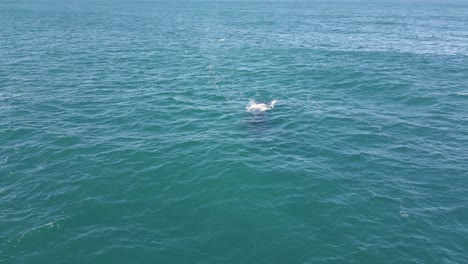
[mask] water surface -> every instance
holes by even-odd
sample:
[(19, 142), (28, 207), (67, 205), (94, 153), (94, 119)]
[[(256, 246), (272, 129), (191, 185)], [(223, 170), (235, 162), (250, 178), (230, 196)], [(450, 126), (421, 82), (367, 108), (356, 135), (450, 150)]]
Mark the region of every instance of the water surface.
[[(245, 2), (63, 1), (5, 1), (0, 2), (0, 263), (467, 263), (468, 210), (468, 6), (466, 2), (315, 2), (253, 3)], [(259, 115), (245, 110), (251, 99), (264, 103), (279, 100), (274, 108)]]

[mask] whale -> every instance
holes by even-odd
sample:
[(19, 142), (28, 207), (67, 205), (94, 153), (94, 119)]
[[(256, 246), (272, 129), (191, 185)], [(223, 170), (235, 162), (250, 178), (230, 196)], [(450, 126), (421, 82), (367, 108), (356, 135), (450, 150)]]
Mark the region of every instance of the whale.
[(273, 100), (268, 103), (261, 103), (254, 101), (256, 100), (251, 100), (247, 106), (246, 107), (246, 111), (252, 113), (256, 114), (259, 113), (263, 113), (267, 111), (272, 110), (277, 102), (277, 100)]

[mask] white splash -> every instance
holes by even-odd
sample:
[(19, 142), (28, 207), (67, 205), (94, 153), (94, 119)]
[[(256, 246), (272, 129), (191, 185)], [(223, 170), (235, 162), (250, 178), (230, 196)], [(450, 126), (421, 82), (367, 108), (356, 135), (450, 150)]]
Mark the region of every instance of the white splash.
[(468, 92), (461, 92), (457, 93), (457, 95), (462, 96), (468, 96)]
[(403, 217), (404, 217), (408, 218), (409, 217), (409, 213), (406, 211), (402, 210), (401, 212), (400, 210), (400, 216)]
[(272, 110), (277, 102), (277, 100), (273, 100), (270, 102), (266, 104), (267, 103), (259, 103), (254, 100), (251, 100), (246, 108), (246, 111), (252, 113), (262, 113), (269, 110)]
[(218, 39), (218, 42), (224, 42), (225, 40), (225, 38), (220, 38), (222, 39)]

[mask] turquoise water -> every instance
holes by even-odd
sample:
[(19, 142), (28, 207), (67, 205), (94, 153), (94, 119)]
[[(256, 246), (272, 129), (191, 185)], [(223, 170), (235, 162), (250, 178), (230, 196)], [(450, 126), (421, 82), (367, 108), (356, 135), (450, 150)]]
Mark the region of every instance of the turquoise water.
[[(60, 1), (5, 1), (0, 2), (0, 263), (468, 263), (468, 2), (300, 2), (252, 3), (246, 2)], [(245, 111), (251, 99), (263, 104), (277, 99), (275, 107), (260, 114)]]

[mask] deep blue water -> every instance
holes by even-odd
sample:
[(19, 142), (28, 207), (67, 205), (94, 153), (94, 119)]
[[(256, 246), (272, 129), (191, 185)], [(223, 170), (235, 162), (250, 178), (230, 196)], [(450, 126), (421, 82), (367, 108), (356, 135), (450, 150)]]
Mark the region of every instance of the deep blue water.
[[(72, 1), (22, 1), (4, 0), (0, 2), (0, 263), (468, 263), (468, 1), (369, 2), (236, 2)], [(277, 99), (275, 108), (258, 114), (245, 111), (250, 100), (267, 103)]]

